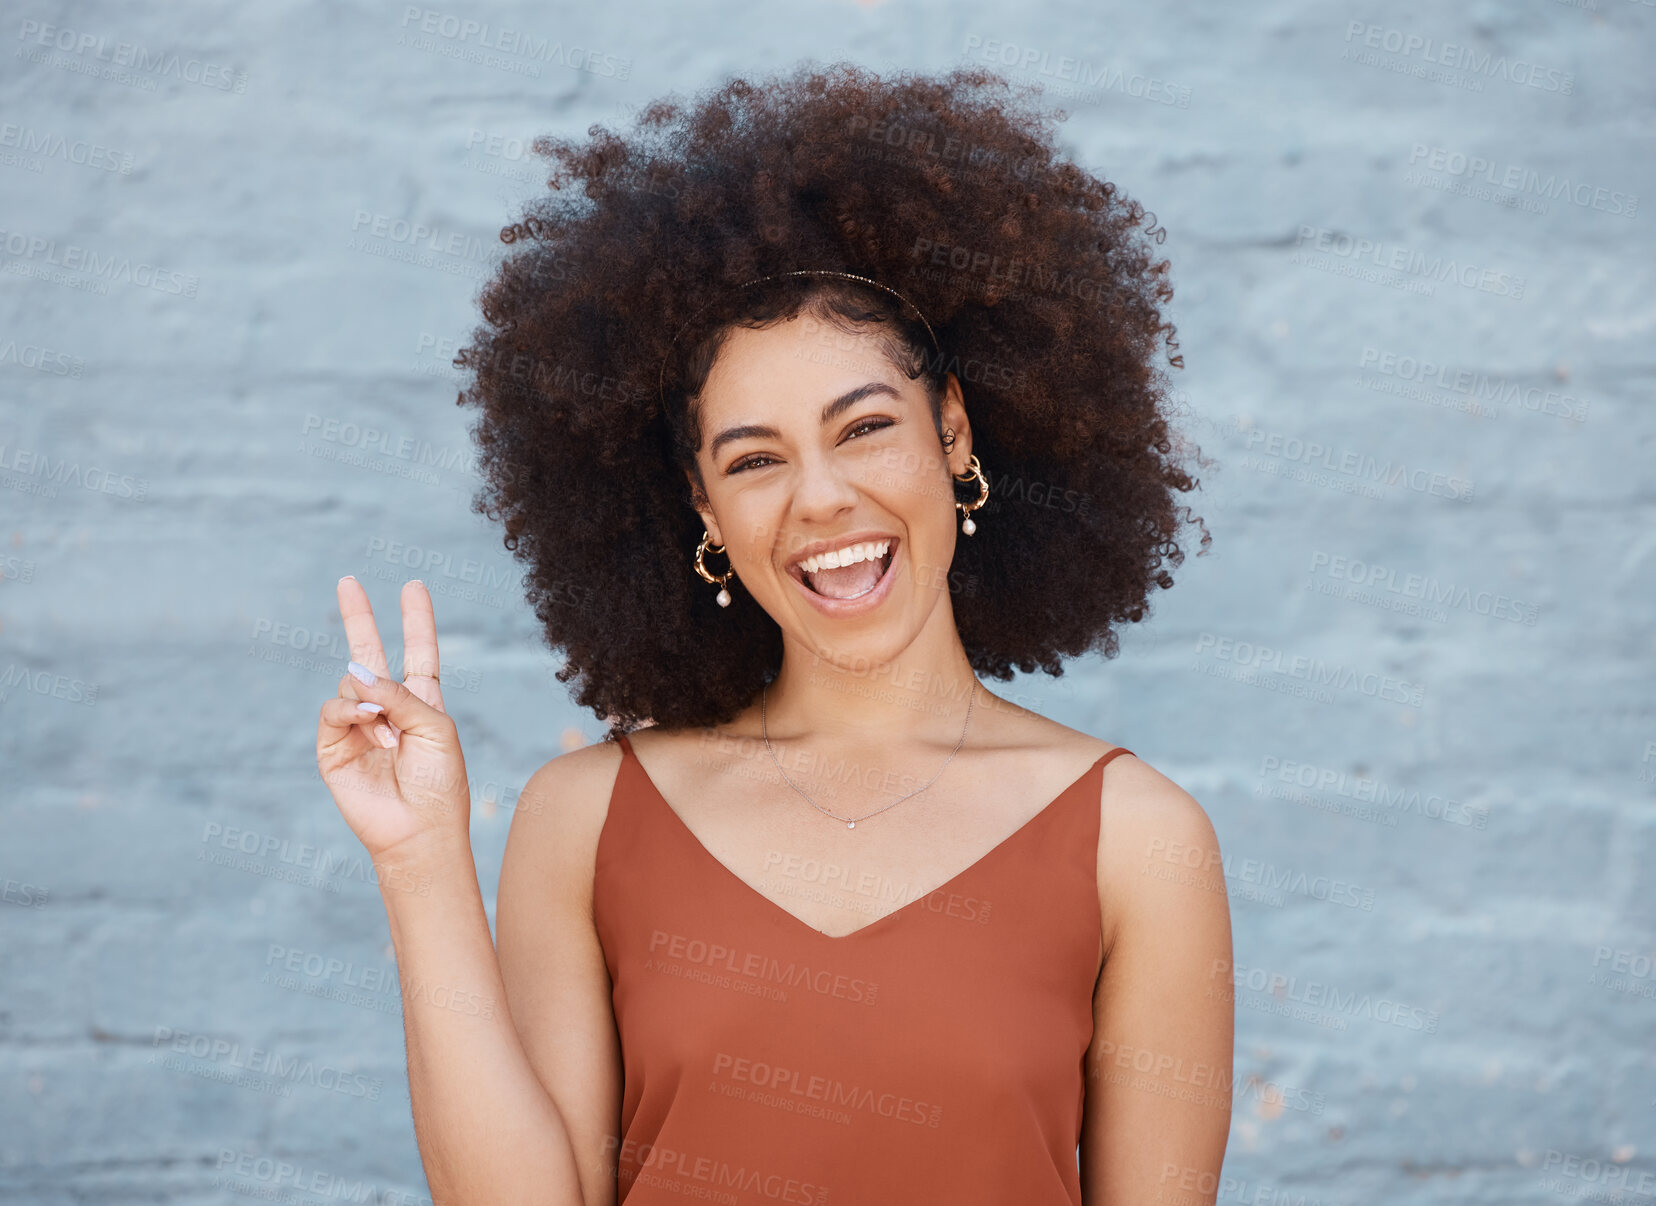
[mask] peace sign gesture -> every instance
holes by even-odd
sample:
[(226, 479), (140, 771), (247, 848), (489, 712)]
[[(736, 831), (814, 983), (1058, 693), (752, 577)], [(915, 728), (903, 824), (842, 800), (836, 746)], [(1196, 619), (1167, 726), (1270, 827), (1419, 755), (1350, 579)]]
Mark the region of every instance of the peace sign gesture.
[(410, 581), (401, 589), (404, 682), (393, 680), (365, 590), (354, 576), (339, 581), (336, 593), (352, 658), (351, 670), (340, 679), (337, 696), (322, 705), (317, 734), (317, 764), (344, 819), (375, 860), (396, 849), (418, 857), (469, 854), (469, 790), (464, 761), (454, 722), (443, 710), (436, 631), (431, 597), (422, 582)]

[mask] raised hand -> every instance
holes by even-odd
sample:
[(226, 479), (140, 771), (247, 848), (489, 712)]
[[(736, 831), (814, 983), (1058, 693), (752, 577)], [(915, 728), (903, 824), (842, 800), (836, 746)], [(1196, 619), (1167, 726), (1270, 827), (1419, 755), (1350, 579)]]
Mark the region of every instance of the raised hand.
[(393, 680), (365, 590), (354, 577), (341, 578), (336, 593), (354, 666), (340, 680), (337, 697), (322, 704), (317, 737), (318, 766), (344, 819), (374, 859), (403, 850), (422, 858), (469, 852), (469, 788), (456, 726), (443, 709), (433, 605), (428, 591), (420, 582), (405, 582), (401, 594), (404, 682)]

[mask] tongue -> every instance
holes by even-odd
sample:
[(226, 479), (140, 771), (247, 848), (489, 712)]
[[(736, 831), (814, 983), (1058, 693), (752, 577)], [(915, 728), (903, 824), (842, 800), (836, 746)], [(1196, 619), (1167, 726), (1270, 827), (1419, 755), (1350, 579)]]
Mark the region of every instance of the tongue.
[(881, 563), (876, 560), (863, 560), (849, 566), (820, 570), (807, 576), (809, 585), (820, 594), (830, 598), (843, 599), (855, 597), (872, 588), (877, 582), (881, 574)]

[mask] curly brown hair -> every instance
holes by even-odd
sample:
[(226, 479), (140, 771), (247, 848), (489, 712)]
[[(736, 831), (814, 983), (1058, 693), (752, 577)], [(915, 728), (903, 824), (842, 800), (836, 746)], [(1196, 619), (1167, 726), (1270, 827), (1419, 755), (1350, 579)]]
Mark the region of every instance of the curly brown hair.
[[(1005, 681), (1017, 670), (1062, 675), (1061, 657), (1118, 652), (1117, 624), (1147, 617), (1151, 585), (1167, 589), (1184, 555), (1175, 537), (1193, 515), (1174, 498), (1198, 485), (1180, 461), (1192, 449), (1170, 432), (1171, 392), (1159, 355), (1182, 368), (1174, 326), (1160, 312), (1173, 291), (1152, 247), (1167, 235), (1136, 201), (1061, 156), (1050, 139), (1054, 120), (999, 74), (979, 68), (887, 78), (842, 63), (760, 80), (730, 79), (685, 106), (669, 96), (640, 111), (627, 140), (596, 124), (585, 142), (542, 136), (533, 149), (552, 164), (548, 190), (499, 236), (512, 248), (481, 295), (482, 324), (453, 363), (470, 374), (457, 402), (481, 410), (474, 430), (485, 484), (473, 509), (505, 524), (505, 547), (526, 564), (525, 590), (579, 703), (622, 732), (648, 721), (670, 728), (728, 723), (781, 667), (781, 629), (745, 590), (722, 609), (690, 566), (701, 535), (698, 398), (724, 333), (809, 312), (850, 331), (880, 322), (886, 354), (928, 385), (934, 422), (948, 372), (960, 380), (991, 495), (972, 538), (958, 541), (949, 579), (960, 640), (976, 673)], [(930, 322), (943, 352), (888, 294), (827, 276), (794, 277), (758, 289), (733, 286), (802, 267), (860, 274), (902, 292)]]

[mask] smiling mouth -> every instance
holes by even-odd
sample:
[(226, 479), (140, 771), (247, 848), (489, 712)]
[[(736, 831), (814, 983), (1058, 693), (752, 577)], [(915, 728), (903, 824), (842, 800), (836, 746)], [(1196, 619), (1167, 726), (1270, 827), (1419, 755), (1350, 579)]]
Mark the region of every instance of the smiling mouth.
[(854, 600), (877, 588), (893, 562), (898, 542), (894, 537), (883, 541), (888, 547), (883, 555), (841, 567), (819, 567), (815, 572), (807, 571), (800, 562), (788, 567), (788, 573), (813, 593), (825, 598), (840, 601)]

